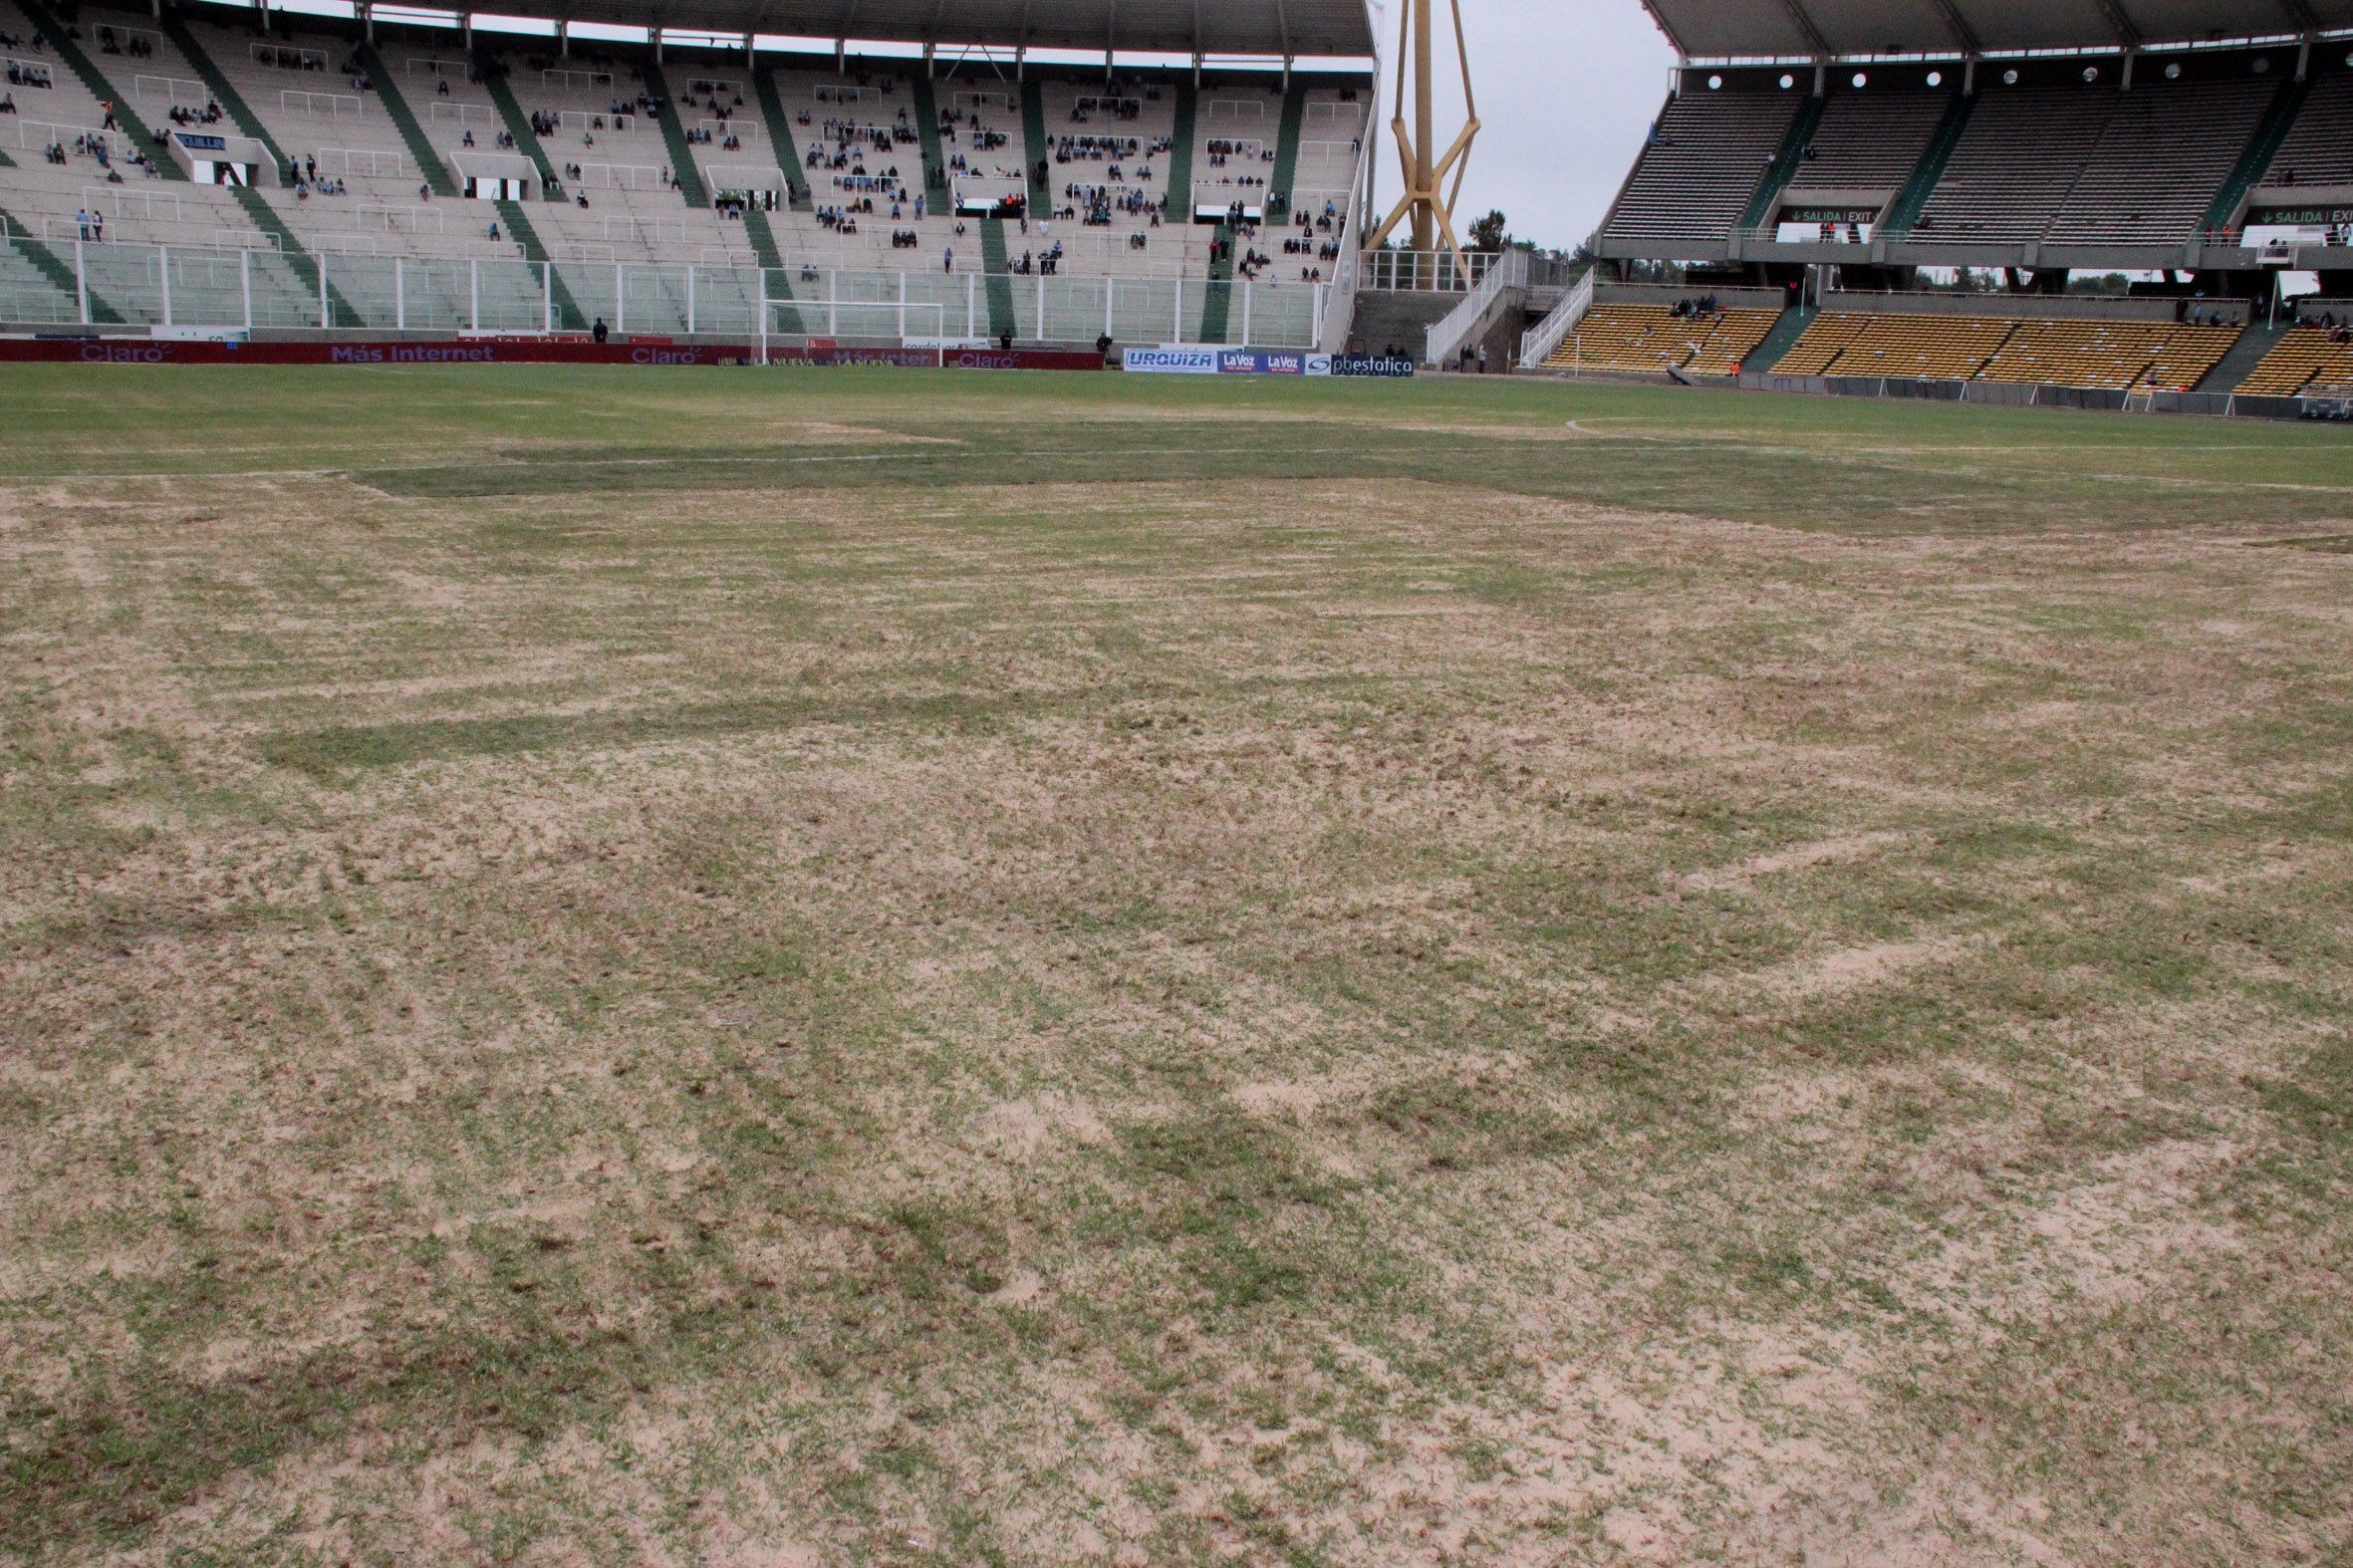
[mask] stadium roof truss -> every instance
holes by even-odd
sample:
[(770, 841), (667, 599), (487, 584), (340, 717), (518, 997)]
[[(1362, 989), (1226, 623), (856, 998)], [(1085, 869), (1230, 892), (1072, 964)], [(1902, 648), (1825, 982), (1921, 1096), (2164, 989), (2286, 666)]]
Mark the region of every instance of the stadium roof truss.
[(2353, 0), (1644, 0), (1655, 21), (1688, 62), (1775, 61), (2129, 50), (2143, 47), (2309, 35), (2353, 29)]
[(535, 0), (520, 10), (544, 20), (734, 38), (768, 36), (949, 48), (1070, 51), (1283, 60), (1323, 58), (1372, 60), (1378, 51), (1369, 0)]

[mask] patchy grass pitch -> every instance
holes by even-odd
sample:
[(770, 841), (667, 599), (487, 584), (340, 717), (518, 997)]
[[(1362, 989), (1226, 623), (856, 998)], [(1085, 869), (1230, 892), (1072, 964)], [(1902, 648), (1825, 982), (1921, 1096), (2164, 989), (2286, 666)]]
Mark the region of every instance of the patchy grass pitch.
[(152, 1562), (2341, 1562), (2353, 1529), (2353, 445), (2316, 429), (1492, 383), (1377, 387), (744, 372), (0, 372), (0, 1560)]

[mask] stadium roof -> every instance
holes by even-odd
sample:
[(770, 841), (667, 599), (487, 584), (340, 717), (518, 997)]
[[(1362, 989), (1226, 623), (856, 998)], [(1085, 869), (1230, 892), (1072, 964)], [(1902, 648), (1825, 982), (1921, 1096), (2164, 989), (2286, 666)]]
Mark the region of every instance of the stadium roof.
[(2353, 0), (1644, 0), (1662, 29), (1688, 59), (1794, 58), (2092, 49), (2278, 36), (2353, 26)]
[(1367, 0), (536, 0), (530, 14), (562, 20), (727, 34), (759, 34), (919, 44), (1273, 57), (1323, 56), (1369, 58), (1377, 53)]

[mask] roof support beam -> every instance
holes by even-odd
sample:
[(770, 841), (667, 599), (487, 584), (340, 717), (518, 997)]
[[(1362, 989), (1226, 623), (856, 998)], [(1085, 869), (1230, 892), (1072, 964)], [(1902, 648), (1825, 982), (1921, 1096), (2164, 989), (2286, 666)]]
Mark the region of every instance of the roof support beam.
[(2144, 36), (2138, 25), (2126, 10), (2120, 0), (2100, 0), (2100, 8), (2116, 35), (2116, 41), (2127, 50), (2135, 49), (2144, 42)]
[(1982, 54), (1981, 44), (1973, 28), (1952, 0), (1935, 0), (1938, 11), (1957, 44), (1969, 56)]
[(1832, 56), (1834, 52), (1800, 0), (1783, 0), (1784, 7), (1817, 58), (1826, 59)]

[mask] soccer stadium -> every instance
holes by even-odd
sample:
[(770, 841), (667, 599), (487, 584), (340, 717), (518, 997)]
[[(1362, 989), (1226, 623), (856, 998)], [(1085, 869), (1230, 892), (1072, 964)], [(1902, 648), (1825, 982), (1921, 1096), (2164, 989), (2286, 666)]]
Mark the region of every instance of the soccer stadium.
[[(1579, 0), (1573, 15), (1498, 0), (531, 0), (496, 16), (385, 3), (0, 5), (0, 1562), (32, 1564), (2327, 1564), (2353, 1555), (2353, 0)], [(1549, 249), (1472, 215), (1495, 171), (1593, 194)], [(1673, 64), (1595, 151), (1608, 34)]]

